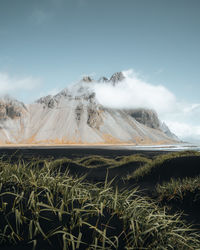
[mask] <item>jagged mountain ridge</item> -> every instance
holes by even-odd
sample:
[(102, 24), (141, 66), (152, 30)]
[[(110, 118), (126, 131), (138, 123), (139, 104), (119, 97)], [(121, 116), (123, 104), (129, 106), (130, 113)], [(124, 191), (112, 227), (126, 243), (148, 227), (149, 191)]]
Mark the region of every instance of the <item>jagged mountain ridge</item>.
[[(106, 143), (117, 144), (125, 143), (138, 144), (150, 144), (171, 143), (177, 139), (170, 131), (167, 127), (160, 122), (157, 115), (154, 111), (146, 109), (135, 109), (127, 110), (106, 108), (99, 103), (96, 98), (95, 93), (92, 87), (93, 80), (89, 77), (84, 77), (80, 82), (70, 87), (63, 90), (56, 95), (43, 97), (38, 100), (34, 103), (27, 105), (7, 97), (8, 98), (0, 99), (0, 143), (36, 143), (59, 144), (102, 144)], [(105, 77), (99, 78), (99, 84), (104, 83), (115, 85), (119, 82), (124, 80), (125, 76), (121, 72), (117, 72), (108, 79)]]

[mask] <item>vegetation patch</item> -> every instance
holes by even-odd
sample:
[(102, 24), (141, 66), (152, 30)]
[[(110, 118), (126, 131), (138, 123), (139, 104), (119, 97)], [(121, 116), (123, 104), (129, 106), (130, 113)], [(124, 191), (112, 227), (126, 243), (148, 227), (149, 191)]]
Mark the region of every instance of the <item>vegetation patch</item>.
[[(159, 195), (161, 200), (165, 199), (170, 200), (183, 200), (185, 196), (189, 191), (190, 194), (194, 194), (197, 190), (197, 192), (200, 192), (200, 176), (193, 178), (177, 179), (171, 179), (170, 182), (164, 183), (161, 185), (157, 185), (157, 186), (156, 190)], [(200, 196), (195, 195), (193, 200), (192, 196), (191, 195), (192, 202), (197, 201), (197, 203), (200, 199)]]
[(172, 212), (176, 212), (179, 211), (183, 212), (183, 218), (193, 223), (196, 227), (200, 228), (199, 221), (200, 223), (200, 213), (199, 215), (200, 207), (200, 176), (194, 178), (176, 179), (172, 179), (168, 182), (161, 185), (157, 185), (156, 190), (159, 204), (163, 206), (168, 206)]
[(115, 178), (116, 181), (121, 180), (134, 171), (138, 168), (151, 161), (151, 160), (142, 156), (136, 155), (126, 156), (117, 161), (117, 160), (104, 157), (96, 155), (92, 156), (89, 156), (77, 159), (71, 159), (65, 158), (54, 160), (50, 162), (50, 167), (52, 171), (59, 171), (63, 172), (67, 171), (71, 174), (77, 176), (83, 176), (87, 179), (95, 181), (104, 181), (108, 173), (108, 180)]
[(161, 202), (165, 202), (169, 203), (172, 202), (178, 204), (181, 208), (185, 207), (188, 209), (195, 209), (197, 206), (200, 210), (200, 176), (199, 176), (194, 178), (176, 179), (172, 179), (168, 182), (161, 185), (157, 185), (156, 190), (159, 197), (159, 201)]
[(106, 158), (98, 155), (92, 155), (94, 156), (89, 156), (81, 158), (75, 161), (78, 163), (86, 167), (92, 167), (90, 168), (101, 167), (105, 167), (114, 166), (118, 163), (113, 159)]
[(132, 161), (137, 161), (139, 160), (149, 162), (147, 161), (151, 161), (151, 157), (146, 156), (142, 154), (132, 154), (134, 155), (121, 156), (117, 156), (115, 159), (115, 160), (120, 162), (123, 163), (129, 162)]
[[(139, 195), (136, 189), (121, 191), (111, 186), (107, 179), (101, 185), (89, 183), (80, 178), (75, 178), (70, 175), (68, 171), (63, 171), (59, 168), (53, 171), (54, 165), (47, 161), (42, 168), (27, 166), (23, 161), (15, 164), (5, 163), (0, 163), (0, 248), (5, 249), (29, 249), (197, 249), (200, 244), (200, 238), (189, 227), (185, 225), (178, 215), (168, 215), (165, 210), (160, 208), (154, 203), (148, 199)], [(69, 164), (66, 158), (63, 163)]]
[(168, 181), (172, 178), (177, 178), (194, 177), (200, 174), (200, 154), (199, 152), (191, 151), (186, 151), (184, 152), (177, 152), (158, 156), (151, 162), (144, 165), (143, 167), (139, 168), (134, 172), (130, 175), (128, 177), (129, 181), (131, 179), (137, 181), (148, 181), (152, 183), (160, 183), (164, 181)]

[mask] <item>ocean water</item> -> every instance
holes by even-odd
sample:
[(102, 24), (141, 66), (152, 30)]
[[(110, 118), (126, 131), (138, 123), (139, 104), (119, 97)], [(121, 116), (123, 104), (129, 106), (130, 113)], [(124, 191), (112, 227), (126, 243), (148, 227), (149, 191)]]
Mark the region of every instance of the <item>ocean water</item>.
[(152, 150), (159, 151), (157, 150), (170, 151), (181, 151), (190, 150), (199, 151), (200, 153), (200, 145), (198, 145), (187, 143), (179, 143), (181, 144), (164, 145), (154, 145), (136, 146), (127, 146), (126, 145), (127, 149), (134, 150)]

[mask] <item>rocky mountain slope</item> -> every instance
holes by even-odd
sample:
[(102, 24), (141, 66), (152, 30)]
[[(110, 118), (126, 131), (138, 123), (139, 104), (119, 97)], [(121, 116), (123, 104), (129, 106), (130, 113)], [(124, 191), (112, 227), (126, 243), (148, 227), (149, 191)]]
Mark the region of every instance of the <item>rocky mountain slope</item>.
[[(0, 99), (0, 143), (36, 143), (59, 144), (96, 144), (113, 143), (119, 144), (123, 143), (140, 144), (152, 144), (171, 143), (178, 140), (170, 131), (165, 124), (161, 123), (157, 115), (154, 111), (145, 109), (136, 109), (126, 110), (106, 108), (97, 101), (94, 91), (92, 87), (93, 81), (90, 77), (84, 77), (80, 82), (70, 87), (65, 89), (56, 95), (43, 97), (38, 100), (34, 103), (27, 105), (10, 98), (6, 97)], [(110, 79), (103, 77), (97, 82), (103, 82), (114, 86), (119, 82), (125, 79), (124, 75), (120, 72), (113, 74)]]

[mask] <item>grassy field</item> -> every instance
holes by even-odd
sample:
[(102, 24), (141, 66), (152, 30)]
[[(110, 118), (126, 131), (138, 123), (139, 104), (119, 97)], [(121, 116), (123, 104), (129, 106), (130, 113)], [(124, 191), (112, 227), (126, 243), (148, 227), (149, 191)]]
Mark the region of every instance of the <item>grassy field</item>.
[(142, 167), (133, 172), (132, 174), (128, 176), (128, 180), (132, 179), (136, 181), (149, 181), (153, 183), (163, 182), (164, 181), (168, 181), (172, 178), (177, 178), (194, 177), (200, 174), (200, 170), (199, 166), (200, 160), (200, 153), (195, 151), (186, 151), (182, 152), (179, 152), (171, 153), (164, 155), (156, 157), (154, 160), (146, 164)]
[(200, 229), (200, 216), (199, 212), (200, 206), (200, 176), (196, 176), (198, 177), (179, 179), (172, 179), (168, 182), (164, 183), (161, 185), (158, 184), (156, 188), (157, 197), (159, 202), (162, 206), (166, 206), (167, 205), (172, 212), (184, 212), (184, 217), (188, 220), (194, 224)]
[[(33, 159), (26, 161), (21, 160), (14, 162), (2, 158), (0, 162), (0, 249), (122, 249), (200, 249), (199, 231), (182, 219), (181, 210), (184, 204), (190, 203), (190, 209), (199, 210), (200, 191), (199, 182), (199, 154), (194, 152), (185, 152), (160, 156), (156, 158), (151, 158), (140, 155), (121, 156), (112, 159), (96, 155), (72, 159), (64, 158), (55, 160), (39, 159)], [(141, 193), (140, 186), (143, 182), (148, 183), (153, 189), (154, 194), (151, 198)], [(194, 164), (187, 169), (187, 159)], [(138, 187), (130, 188), (132, 181)], [(185, 163), (180, 171), (181, 162)]]

